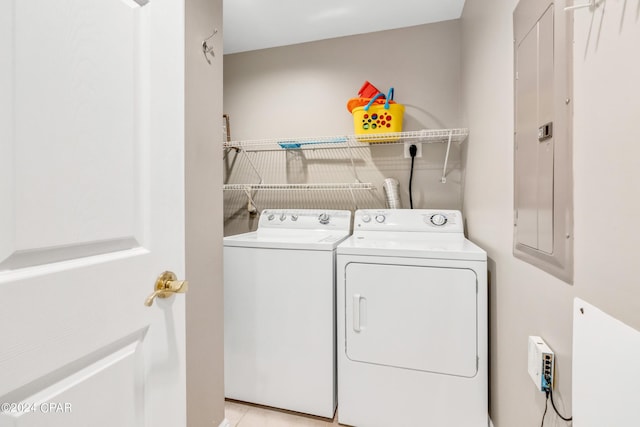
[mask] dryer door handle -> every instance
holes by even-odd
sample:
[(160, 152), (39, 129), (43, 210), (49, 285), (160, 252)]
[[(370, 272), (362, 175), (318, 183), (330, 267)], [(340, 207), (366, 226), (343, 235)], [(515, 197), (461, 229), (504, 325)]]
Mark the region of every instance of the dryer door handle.
[(352, 298), (353, 298), (353, 330), (356, 332), (361, 332), (360, 306), (362, 304), (360, 304), (362, 297), (360, 294), (354, 294)]

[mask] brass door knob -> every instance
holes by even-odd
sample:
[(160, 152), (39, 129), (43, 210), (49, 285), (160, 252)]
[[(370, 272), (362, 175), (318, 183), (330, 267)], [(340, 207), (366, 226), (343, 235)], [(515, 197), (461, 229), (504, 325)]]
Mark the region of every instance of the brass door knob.
[(186, 293), (188, 289), (188, 281), (185, 280), (179, 281), (174, 273), (169, 271), (166, 271), (161, 274), (155, 282), (154, 291), (144, 302), (145, 306), (151, 306), (153, 303), (156, 297), (161, 298), (167, 298), (172, 296), (177, 293)]

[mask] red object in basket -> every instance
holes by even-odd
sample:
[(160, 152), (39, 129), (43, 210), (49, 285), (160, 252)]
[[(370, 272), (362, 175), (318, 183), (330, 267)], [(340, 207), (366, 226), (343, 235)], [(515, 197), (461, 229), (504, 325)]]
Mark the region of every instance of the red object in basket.
[[(372, 98), (376, 96), (380, 91), (368, 81), (365, 81), (365, 82), (358, 92), (359, 97), (366, 98)], [(384, 98), (384, 95), (381, 97)]]
[[(347, 107), (348, 111), (351, 113), (354, 108), (364, 106), (368, 104), (372, 100), (368, 97), (366, 98), (352, 98), (348, 100)], [(375, 104), (385, 104), (386, 101), (383, 95), (374, 101)], [(389, 101), (390, 104), (394, 104), (396, 101), (390, 100)]]

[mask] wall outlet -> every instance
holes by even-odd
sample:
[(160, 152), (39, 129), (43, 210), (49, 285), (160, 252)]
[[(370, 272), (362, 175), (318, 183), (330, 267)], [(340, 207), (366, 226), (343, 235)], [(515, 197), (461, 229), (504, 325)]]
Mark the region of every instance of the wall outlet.
[(411, 158), (410, 152), (410, 148), (408, 148), (412, 145), (416, 145), (417, 149), (416, 155), (415, 157), (417, 158), (422, 157), (422, 143), (410, 142), (404, 142), (404, 157), (407, 158)]
[(543, 392), (553, 388), (554, 370), (555, 358), (554, 353), (540, 336), (529, 336), (528, 343), (528, 372), (538, 390)]

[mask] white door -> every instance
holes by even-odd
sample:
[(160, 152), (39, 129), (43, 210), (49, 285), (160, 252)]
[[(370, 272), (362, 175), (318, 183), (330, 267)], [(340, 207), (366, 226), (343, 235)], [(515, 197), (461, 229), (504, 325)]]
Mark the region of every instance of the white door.
[(184, 45), (183, 2), (176, 0), (44, 0), (22, 1), (1, 0), (0, 13), (0, 427), (129, 427), (174, 427), (185, 426), (184, 294), (156, 300), (151, 307), (143, 306), (159, 273), (169, 269), (184, 279), (183, 103), (184, 83)]

